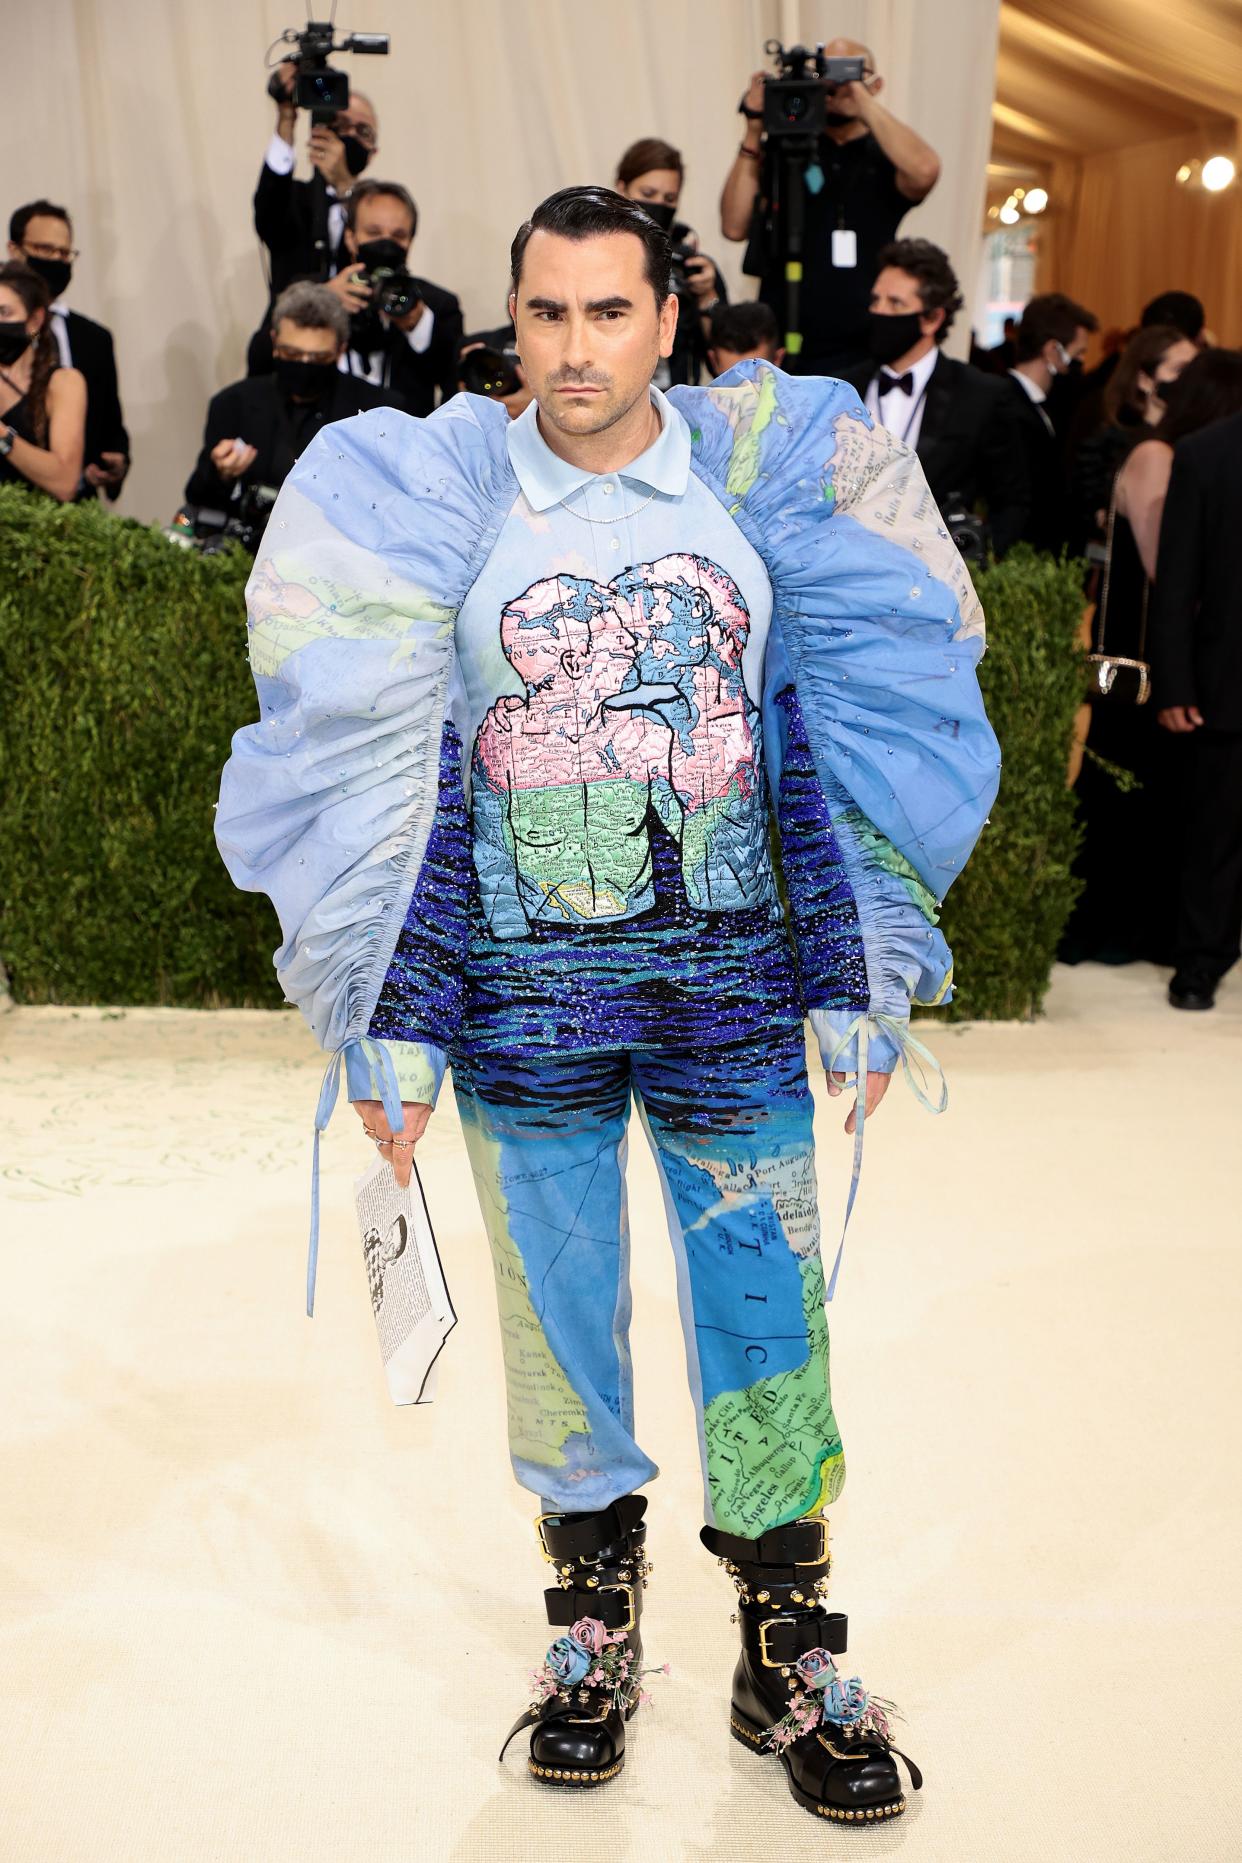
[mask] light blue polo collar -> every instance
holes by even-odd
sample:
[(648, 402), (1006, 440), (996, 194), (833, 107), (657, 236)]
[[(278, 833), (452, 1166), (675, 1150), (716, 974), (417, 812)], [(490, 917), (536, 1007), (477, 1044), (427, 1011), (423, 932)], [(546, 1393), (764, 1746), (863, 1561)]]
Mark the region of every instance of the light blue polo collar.
[(650, 394), (662, 420), (659, 437), (640, 455), (617, 473), (597, 473), (566, 463), (547, 446), (537, 426), (537, 404), (533, 401), (518, 419), (510, 423), (506, 437), (510, 460), (522, 491), (534, 511), (545, 512), (593, 480), (613, 479), (636, 483), (653, 492), (675, 497), (683, 495), (688, 483), (691, 449), (690, 432), (685, 419), (654, 386)]

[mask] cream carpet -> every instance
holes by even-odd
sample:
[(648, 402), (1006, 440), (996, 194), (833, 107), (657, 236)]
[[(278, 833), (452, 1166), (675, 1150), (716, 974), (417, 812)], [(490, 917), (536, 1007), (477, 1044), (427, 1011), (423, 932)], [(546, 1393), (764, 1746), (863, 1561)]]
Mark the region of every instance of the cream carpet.
[[(589, 1799), (529, 1784), (516, 1740), (503, 1769), (495, 1754), (547, 1640), (528, 1502), (509, 1478), (491, 1280), (450, 1095), (418, 1155), (461, 1323), (444, 1352), (435, 1406), (395, 1410), (384, 1387), (349, 1200), (369, 1152), (344, 1105), (325, 1145), (323, 1254), (316, 1320), (302, 1311), (309, 1135), (320, 1062), (294, 1015), (18, 1010), (0, 1019), (0, 1470), (0, 1857), (17, 1863), (398, 1863), (398, 1859), (726, 1860), (896, 1856), (942, 1863), (1158, 1863), (1242, 1857), (1239, 1554), (1239, 1165), (1242, 1149), (1242, 978), (1231, 979), (1213, 1016), (1176, 1015), (1164, 1005), (1162, 972), (1060, 971), (1043, 1023), (936, 1031), (953, 1105), (937, 1122), (897, 1088), (875, 1121), (833, 1321), (836, 1397), (851, 1475), (833, 1518), (835, 1604), (851, 1613), (850, 1670), (900, 1703), (928, 1785), (899, 1824), (864, 1832), (821, 1828), (789, 1798), (782, 1771), (727, 1737), (732, 1588), (699, 1546), (697, 1464), (656, 1181), (637, 1132), (632, 1166), (639, 1434), (664, 1471), (652, 1490), (649, 1658), (673, 1667), (636, 1723), (626, 1773)], [(829, 1232), (838, 1223), (849, 1160), (840, 1105), (823, 1101), (819, 1157)]]

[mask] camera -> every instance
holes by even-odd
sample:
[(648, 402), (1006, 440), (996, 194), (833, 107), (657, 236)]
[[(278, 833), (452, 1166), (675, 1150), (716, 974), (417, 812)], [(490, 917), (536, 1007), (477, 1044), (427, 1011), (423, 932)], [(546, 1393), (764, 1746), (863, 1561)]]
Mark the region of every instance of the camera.
[(466, 392), (479, 394), (495, 399), (501, 399), (518, 392), (522, 385), (517, 372), (516, 356), (488, 346), (481, 346), (473, 349), (461, 357), (458, 370), (459, 378)]
[(382, 312), (392, 318), (399, 318), (408, 314), (422, 299), (417, 282), (405, 268), (377, 265), (360, 275), (359, 282), (369, 287), (373, 295), (368, 309)]
[(182, 517), (192, 533), (193, 545), (204, 555), (216, 555), (232, 543), (238, 543), (250, 556), (256, 554), (280, 488), (267, 485), (246, 485), (228, 512), (203, 506), (186, 505)]
[(983, 567), (990, 552), (990, 530), (986, 521), (968, 508), (959, 496), (947, 500), (947, 507), (942, 514), (944, 524), (957, 551), (967, 564), (976, 567)]
[(813, 140), (824, 131), (828, 96), (841, 85), (863, 80), (866, 62), (862, 56), (825, 57), (822, 46), (811, 49), (798, 45), (786, 48), (776, 39), (766, 41), (764, 50), (777, 61), (778, 75), (764, 78), (763, 123), (765, 135), (775, 138), (801, 137)]
[[(349, 75), (331, 67), (328, 61), (333, 51), (372, 55), (387, 55), (390, 47), (388, 34), (350, 33), (336, 42), (332, 22), (309, 21), (304, 31), (286, 29), (275, 43), (296, 46), (296, 52), (286, 55), (296, 60), (297, 74), (294, 101), (297, 108), (309, 111), (314, 123), (331, 123), (337, 114), (348, 109), (350, 90)], [(268, 83), (269, 94), (279, 103), (287, 101), (279, 73), (274, 71)]]

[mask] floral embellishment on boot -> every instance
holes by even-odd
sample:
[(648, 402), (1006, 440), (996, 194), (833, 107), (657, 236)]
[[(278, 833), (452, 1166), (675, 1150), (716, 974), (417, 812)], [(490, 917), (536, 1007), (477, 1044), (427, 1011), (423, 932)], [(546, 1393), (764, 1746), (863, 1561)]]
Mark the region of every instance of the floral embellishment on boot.
[(890, 1716), (899, 1713), (892, 1702), (870, 1695), (858, 1676), (842, 1681), (832, 1653), (820, 1647), (804, 1653), (793, 1667), (803, 1686), (792, 1690), (787, 1714), (765, 1734), (765, 1745), (778, 1754), (804, 1734), (811, 1733), (826, 1723), (836, 1724), (852, 1734), (863, 1733), (891, 1741)]
[(567, 1634), (556, 1638), (547, 1651), (542, 1668), (532, 1673), (535, 1692), (532, 1710), (558, 1695), (568, 1699), (575, 1688), (602, 1690), (614, 1711), (624, 1714), (638, 1703), (651, 1700), (641, 1685), (642, 1675), (669, 1672), (667, 1663), (657, 1670), (640, 1668), (628, 1644), (626, 1631), (609, 1631), (600, 1620), (587, 1617), (574, 1622)]

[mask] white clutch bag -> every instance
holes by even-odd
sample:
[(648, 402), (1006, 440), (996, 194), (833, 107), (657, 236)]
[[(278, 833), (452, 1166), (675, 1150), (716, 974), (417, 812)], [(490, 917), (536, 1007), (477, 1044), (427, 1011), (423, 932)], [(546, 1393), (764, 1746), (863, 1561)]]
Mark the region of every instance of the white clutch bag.
[(416, 1166), (407, 1189), (398, 1189), (390, 1166), (381, 1159), (356, 1182), (356, 1202), (364, 1261), (386, 1379), (392, 1401), (398, 1405), (429, 1402), (434, 1397), (438, 1357), (456, 1321)]

